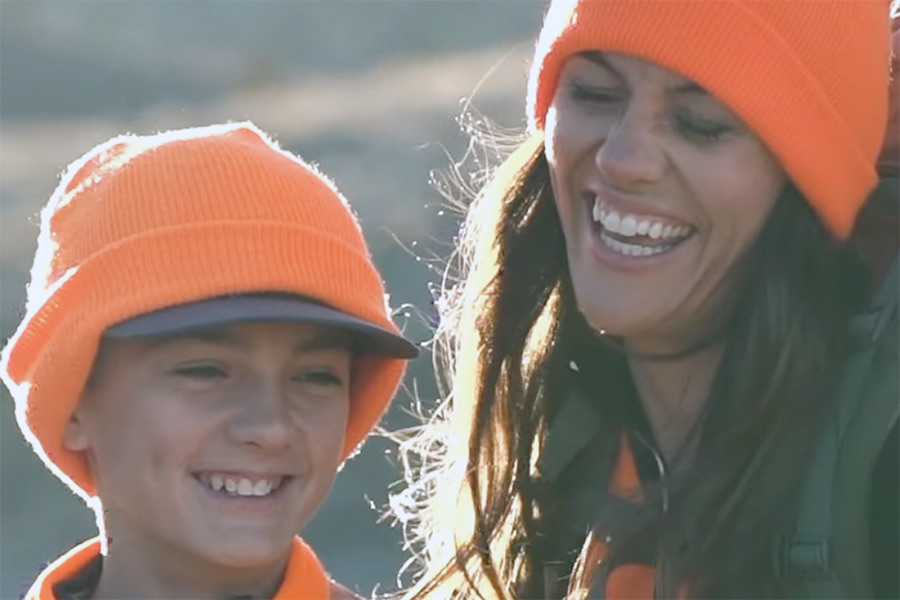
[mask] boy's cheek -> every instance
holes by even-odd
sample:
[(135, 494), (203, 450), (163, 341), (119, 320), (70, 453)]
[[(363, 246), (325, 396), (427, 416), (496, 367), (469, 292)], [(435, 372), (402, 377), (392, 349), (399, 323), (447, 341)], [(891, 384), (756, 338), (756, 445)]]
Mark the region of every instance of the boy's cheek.
[(64, 431), (63, 438), (63, 447), (67, 450), (75, 452), (79, 452), (87, 450), (90, 444), (89, 437), (82, 421), (82, 417), (80, 411), (76, 411), (70, 419)]
[(335, 419), (326, 427), (319, 428), (312, 446), (317, 449), (313, 451), (316, 462), (326, 468), (331, 468), (336, 469), (339, 465), (341, 461), (341, 453), (344, 444), (346, 427), (346, 419)]

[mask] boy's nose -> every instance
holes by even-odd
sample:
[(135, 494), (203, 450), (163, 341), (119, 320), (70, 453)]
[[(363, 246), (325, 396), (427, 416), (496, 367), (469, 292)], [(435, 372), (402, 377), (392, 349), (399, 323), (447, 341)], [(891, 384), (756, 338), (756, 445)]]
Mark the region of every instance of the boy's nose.
[(281, 383), (273, 382), (261, 382), (257, 385), (247, 387), (242, 405), (227, 425), (228, 435), (237, 442), (254, 446), (264, 451), (277, 452), (285, 449), (291, 445), (295, 429), (289, 413), (286, 395)]

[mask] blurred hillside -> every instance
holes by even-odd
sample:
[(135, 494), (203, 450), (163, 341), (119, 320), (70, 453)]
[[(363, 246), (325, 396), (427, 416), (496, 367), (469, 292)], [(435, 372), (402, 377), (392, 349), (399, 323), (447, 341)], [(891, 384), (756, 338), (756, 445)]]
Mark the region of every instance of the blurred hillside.
[[(0, 4), (0, 335), (6, 341), (22, 316), (25, 284), (37, 233), (37, 215), (67, 164), (94, 145), (122, 131), (144, 132), (248, 118), (333, 177), (358, 211), (371, 248), (397, 306), (408, 305), (396, 318), (419, 341), (429, 337), (422, 320), (431, 314), (426, 284), (437, 279), (427, 266), (432, 252), (445, 256), (458, 223), (428, 179), (431, 170), (448, 170), (451, 158), (461, 158), (467, 145), (456, 120), (469, 96), (477, 110), (506, 128), (522, 126), (525, 73), (544, 5), (539, 1), (483, 0), (336, 0), (284, 2), (239, 1), (225, 2), (34, 2), (3, 0)], [(93, 515), (50, 476), (24, 443), (15, 426), (11, 399), (3, 390), (0, 425), (0, 599), (19, 597), (43, 564), (94, 532)], [(329, 500), (305, 533), (335, 577), (363, 593), (396, 589), (395, 575), (405, 559), (400, 532), (376, 521), (390, 483), (399, 478), (387, 442), (376, 438), (343, 470)], [(428, 356), (411, 368), (406, 384), (426, 401), (435, 398)], [(410, 394), (403, 391), (385, 423), (389, 429), (408, 423), (402, 409), (410, 404)]]

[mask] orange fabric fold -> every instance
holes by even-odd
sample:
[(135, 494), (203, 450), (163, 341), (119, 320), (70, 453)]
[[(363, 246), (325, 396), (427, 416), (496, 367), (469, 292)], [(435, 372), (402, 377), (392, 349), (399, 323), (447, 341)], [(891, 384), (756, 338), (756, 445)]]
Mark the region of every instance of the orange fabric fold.
[[(613, 568), (608, 575), (605, 587), (605, 599), (610, 600), (654, 600), (655, 568), (649, 565), (639, 564), (623, 564)], [(637, 502), (644, 500), (643, 492), (635, 458), (627, 434), (623, 432), (620, 438), (619, 450), (607, 488), (609, 494)], [(601, 538), (591, 534), (587, 543), (588, 547), (585, 552), (586, 576), (588, 581), (597, 573), (600, 563), (608, 557), (609, 549), (607, 543)], [(689, 597), (687, 585), (682, 585), (678, 595), (679, 600), (685, 600)]]
[[(300, 537), (295, 537), (293, 543), (290, 557), (284, 579), (273, 600), (327, 600), (330, 596), (330, 581), (320, 561), (312, 549)], [(60, 600), (53, 591), (56, 585), (76, 575), (100, 554), (101, 545), (99, 538), (93, 538), (78, 545), (49, 565), (38, 577), (23, 600)]]

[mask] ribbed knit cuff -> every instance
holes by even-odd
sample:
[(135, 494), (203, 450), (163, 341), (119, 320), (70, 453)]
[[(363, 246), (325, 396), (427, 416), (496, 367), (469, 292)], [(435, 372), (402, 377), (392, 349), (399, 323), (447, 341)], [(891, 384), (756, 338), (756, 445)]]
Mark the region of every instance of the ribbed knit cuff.
[[(529, 83), (528, 104), (529, 126), (533, 131), (542, 129), (550, 103), (555, 93), (562, 64), (572, 55), (589, 50), (621, 52), (653, 61), (695, 81), (735, 111), (767, 145), (831, 231), (844, 239), (852, 228), (857, 213), (877, 180), (874, 165), (886, 123), (887, 93), (870, 99), (873, 114), (861, 116), (876, 121), (872, 127), (862, 128), (864, 136), (850, 128), (847, 115), (839, 114), (834, 103), (783, 38), (754, 12), (735, 0), (700, 1), (692, 0), (672, 0), (648, 2), (603, 0), (579, 2), (577, 20), (563, 12), (549, 15), (539, 41)], [(808, 2), (808, 27), (816, 30), (816, 2)], [(824, 37), (833, 33), (833, 28), (820, 28)], [(871, 52), (878, 52), (881, 47), (873, 43)], [(838, 39), (816, 41), (841, 43)]]

